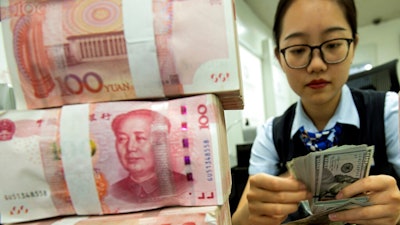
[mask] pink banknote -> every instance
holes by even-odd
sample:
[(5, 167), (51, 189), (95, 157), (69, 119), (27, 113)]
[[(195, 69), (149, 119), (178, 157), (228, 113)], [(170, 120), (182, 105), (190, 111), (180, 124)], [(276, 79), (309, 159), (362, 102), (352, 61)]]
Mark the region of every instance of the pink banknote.
[(218, 206), (179, 207), (172, 207), (148, 211), (125, 214), (101, 216), (73, 216), (51, 219), (39, 220), (39, 221), (23, 223), (25, 225), (128, 225), (196, 225), (231, 225), (231, 220), (228, 201), (224, 205)]
[(188, 206), (221, 205), (228, 199), (231, 185), (230, 170), (222, 108), (216, 96), (210, 94), (165, 101), (130, 101), (69, 105), (54, 109), (9, 111), (0, 116), (0, 163), (3, 167), (0, 171), (0, 180), (7, 181), (0, 184), (0, 203), (1, 223), (21, 222), (63, 215), (96, 215), (134, 212), (175, 205)]
[(107, 0), (103, 1), (91, 0), (82, 1), (76, 0), (53, 1), (49, 0), (36, 1), (24, 0), (1, 0), (2, 23), (7, 56), (15, 92), (18, 109), (27, 109), (45, 108), (69, 104), (139, 99), (149, 99), (211, 93), (221, 95), (230, 94), (235, 104), (229, 102), (222, 105), (242, 107), (241, 88), (235, 27), (235, 18), (232, 0), (194, 0), (190, 1), (172, 0)]

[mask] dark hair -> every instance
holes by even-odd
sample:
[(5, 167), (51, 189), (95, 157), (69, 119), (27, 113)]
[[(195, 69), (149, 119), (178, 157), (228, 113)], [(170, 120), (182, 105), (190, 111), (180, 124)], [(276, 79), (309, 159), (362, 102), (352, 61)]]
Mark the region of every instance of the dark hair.
[[(277, 47), (279, 50), (279, 39), (281, 35), (282, 29), (282, 22), (283, 18), (291, 4), (295, 1), (293, 0), (280, 0), (277, 7), (275, 17), (273, 29), (274, 40)], [(352, 30), (353, 39), (357, 33), (357, 13), (355, 5), (354, 0), (335, 0), (341, 7), (343, 10), (347, 20)]]
[(169, 133), (171, 126), (169, 119), (163, 115), (155, 111), (150, 110), (146, 109), (137, 109), (139, 110), (135, 110), (120, 114), (113, 119), (111, 126), (113, 131), (115, 132), (122, 122), (129, 119), (133, 117), (139, 117), (143, 118), (146, 117), (150, 118), (150, 122), (149, 126), (157, 126), (161, 124), (162, 125), (166, 125)]

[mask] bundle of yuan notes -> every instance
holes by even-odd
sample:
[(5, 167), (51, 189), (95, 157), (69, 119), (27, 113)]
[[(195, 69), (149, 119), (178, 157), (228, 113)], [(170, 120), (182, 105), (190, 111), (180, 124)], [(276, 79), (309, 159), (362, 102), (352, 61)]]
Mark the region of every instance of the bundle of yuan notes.
[(236, 32), (234, 8), (232, 0), (197, 0), (187, 1), (165, 0), (65, 0), (61, 1), (45, 0), (38, 1), (24, 0), (1, 0), (1, 22), (9, 67), (15, 92), (17, 109), (34, 109), (54, 107), (68, 104), (140, 99), (150, 99), (188, 96), (200, 94), (214, 93), (220, 98), (224, 109), (243, 109), (243, 104)]
[(218, 206), (179, 207), (170, 207), (161, 209), (125, 214), (98, 216), (73, 216), (49, 219), (23, 223), (17, 225), (129, 225), (204, 225), (231, 225), (231, 220), (229, 208), (227, 201), (224, 205)]
[(0, 115), (0, 163), (3, 167), (0, 171), (0, 189), (0, 203), (1, 223), (13, 223), (66, 215), (91, 215), (114, 214), (140, 211), (175, 205), (188, 206), (223, 205), (230, 194), (231, 182), (230, 171), (222, 106), (215, 95), (207, 94), (164, 101), (130, 101), (67, 105), (60, 108), (29, 110), (3, 111)]
[(314, 197), (308, 201), (303, 203), (306, 208), (310, 209), (311, 217), (288, 224), (329, 224), (328, 214), (337, 211), (370, 205), (367, 196), (359, 196), (346, 199), (336, 200), (335, 197), (341, 189), (354, 182), (369, 175), (370, 168), (373, 162), (374, 147), (365, 145), (344, 145), (339, 147), (333, 147), (323, 151), (312, 152), (305, 156), (295, 158), (287, 163), (288, 170), (299, 180), (302, 181), (313, 194)]

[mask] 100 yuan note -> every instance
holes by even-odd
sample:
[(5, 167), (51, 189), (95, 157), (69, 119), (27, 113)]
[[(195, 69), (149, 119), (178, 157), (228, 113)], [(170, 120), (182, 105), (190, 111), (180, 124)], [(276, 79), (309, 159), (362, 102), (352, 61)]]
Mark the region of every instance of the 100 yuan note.
[(148, 102), (113, 102), (63, 106), (61, 109), (10, 111), (0, 115), (0, 163), (3, 168), (0, 172), (0, 180), (7, 181), (0, 184), (0, 196), (4, 197), (0, 203), (1, 223), (12, 223), (72, 214), (85, 215), (111, 214), (141, 211), (173, 205), (193, 206), (208, 205), (222, 205), (229, 196), (231, 184), (225, 129), (223, 121), (223, 111), (217, 98), (213, 95), (202, 95), (166, 101)]
[(68, 104), (133, 99), (160, 98), (166, 96), (182, 96), (206, 93), (228, 93), (240, 100), (241, 90), (233, 5), (231, 0), (198, 0), (194, 1), (158, 0), (107, 0), (103, 1), (91, 0), (36, 1), (24, 0), (1, 0), (1, 6), (3, 34), (10, 71), (14, 88), (18, 108), (45, 108)]

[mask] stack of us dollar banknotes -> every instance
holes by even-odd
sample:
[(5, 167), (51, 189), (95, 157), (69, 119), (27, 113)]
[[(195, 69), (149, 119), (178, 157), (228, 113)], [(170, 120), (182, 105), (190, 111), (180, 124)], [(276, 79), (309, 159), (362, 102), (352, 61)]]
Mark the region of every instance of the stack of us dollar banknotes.
[(230, 225), (229, 193), (232, 187), (224, 115), (225, 109), (243, 109), (241, 82), (236, 39), (234, 6), (232, 0), (206, 0), (186, 1), (164, 0), (45, 0), (41, 1), (21, 0), (1, 0), (1, 23), (9, 71), (17, 110), (0, 110), (0, 198), (0, 224), (106, 224), (191, 225), (215, 224)]
[(310, 212), (310, 216), (301, 220), (289, 223), (286, 225), (305, 224), (319, 224), (317, 225), (330, 224), (328, 214), (338, 211), (370, 205), (367, 196), (359, 196), (346, 199), (336, 200), (335, 197), (341, 189), (362, 178), (368, 176), (370, 168), (373, 163), (373, 159), (374, 147), (365, 145), (345, 145), (341, 146), (336, 146), (323, 151), (312, 152), (305, 156), (295, 158), (287, 163), (288, 170), (299, 180), (303, 182), (311, 192), (313, 194), (313, 198), (302, 203), (304, 208)]

